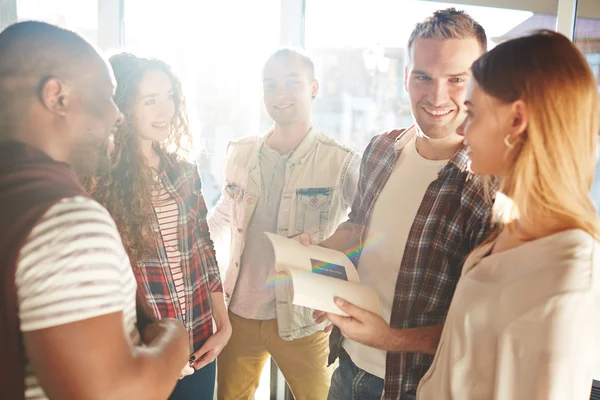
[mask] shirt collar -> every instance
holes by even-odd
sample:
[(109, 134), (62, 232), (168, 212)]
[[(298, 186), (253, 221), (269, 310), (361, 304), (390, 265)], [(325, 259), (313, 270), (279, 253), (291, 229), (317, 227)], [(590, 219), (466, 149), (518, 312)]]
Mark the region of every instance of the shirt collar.
[[(468, 155), (467, 146), (462, 146), (452, 157), (449, 161), (440, 171), (440, 173), (447, 171), (450, 167), (454, 167), (462, 172), (466, 172), (468, 167)], [(400, 142), (399, 149), (400, 151), (416, 134), (416, 125), (413, 125), (407, 128), (406, 134), (401, 134), (396, 140), (396, 142)]]
[[(305, 137), (300, 143), (295, 150), (292, 150), (288, 162), (295, 164), (300, 164), (302, 160), (310, 151), (314, 146), (317, 140), (318, 130), (312, 125), (311, 125)], [(274, 127), (269, 129), (263, 139), (262, 144), (265, 144), (268, 139), (274, 132)]]

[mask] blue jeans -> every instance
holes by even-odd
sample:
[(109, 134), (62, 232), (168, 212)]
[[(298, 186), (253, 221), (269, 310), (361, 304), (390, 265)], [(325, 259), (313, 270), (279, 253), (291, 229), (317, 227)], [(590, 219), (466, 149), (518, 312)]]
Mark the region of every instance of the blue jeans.
[(332, 376), (330, 390), (329, 388), (328, 400), (379, 400), (382, 396), (384, 385), (384, 380), (365, 371), (357, 367), (343, 348), (340, 348), (339, 361), (339, 365), (334, 372)]
[(214, 360), (213, 362), (178, 381), (177, 385), (168, 400), (214, 400), (214, 394), (216, 375), (216, 363)]

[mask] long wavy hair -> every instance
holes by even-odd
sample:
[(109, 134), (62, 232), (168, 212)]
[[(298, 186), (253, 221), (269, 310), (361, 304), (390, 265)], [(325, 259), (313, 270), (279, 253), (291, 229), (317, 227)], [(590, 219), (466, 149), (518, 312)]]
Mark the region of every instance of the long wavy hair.
[[(549, 220), (565, 229), (581, 229), (600, 240), (600, 232), (597, 215), (590, 198), (590, 192), (596, 161), (596, 140), (599, 133), (599, 102), (595, 78), (585, 58), (572, 42), (562, 35), (552, 31), (540, 31), (532, 35), (512, 40), (499, 45), (478, 59), (472, 66), (473, 77), (485, 93), (506, 104), (522, 99), (528, 108), (528, 124), (522, 138), (506, 152), (509, 163), (508, 173), (503, 176), (500, 191), (513, 202), (500, 222), (500, 226), (508, 224), (517, 218), (525, 219), (528, 226), (545, 226)], [(528, 239), (529, 232), (523, 238)]]
[(165, 62), (155, 59), (141, 58), (129, 53), (121, 53), (109, 58), (117, 83), (115, 102), (125, 117), (115, 136), (115, 149), (112, 155), (112, 167), (109, 173), (95, 177), (86, 182), (87, 189), (96, 200), (106, 207), (115, 220), (133, 267), (151, 257), (155, 254), (156, 239), (151, 224), (153, 212), (152, 197), (152, 190), (155, 185), (151, 169), (141, 151), (140, 140), (134, 120), (134, 114), (138, 100), (139, 84), (147, 72), (158, 70), (164, 72), (171, 80), (174, 90), (175, 116), (172, 121), (168, 138), (160, 143), (155, 142), (154, 146), (161, 154), (172, 153), (185, 157), (191, 146), (191, 136), (189, 130), (185, 99), (182, 92), (181, 83)]

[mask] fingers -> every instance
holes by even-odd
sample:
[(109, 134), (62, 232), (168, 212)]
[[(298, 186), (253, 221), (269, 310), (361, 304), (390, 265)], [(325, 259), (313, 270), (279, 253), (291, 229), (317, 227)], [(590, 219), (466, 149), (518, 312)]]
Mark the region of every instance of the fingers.
[(341, 328), (343, 328), (347, 326), (351, 323), (353, 322), (351, 317), (346, 317), (339, 315), (331, 313), (327, 313), (326, 315), (329, 320), (335, 325)]
[(319, 324), (327, 320), (327, 317), (325, 312), (321, 311), (317, 311), (313, 312), (313, 317), (314, 319), (316, 324)]
[(186, 365), (180, 373), (179, 379), (181, 379), (194, 373), (195, 371), (196, 370), (189, 365)]
[(301, 233), (297, 238), (298, 242), (305, 246), (308, 246), (312, 244), (312, 241), (310, 235), (307, 233)]
[(333, 327), (333, 323), (330, 324), (326, 327), (323, 329), (323, 332), (327, 333), (331, 332), (331, 331)]
[(338, 297), (335, 297), (334, 300), (335, 303), (340, 309), (351, 317), (361, 322), (366, 320), (369, 316), (370, 312), (363, 309)]
[(199, 358), (193, 365), (193, 366), (195, 370), (199, 370), (212, 362), (216, 359), (216, 353), (213, 348), (211, 350)]

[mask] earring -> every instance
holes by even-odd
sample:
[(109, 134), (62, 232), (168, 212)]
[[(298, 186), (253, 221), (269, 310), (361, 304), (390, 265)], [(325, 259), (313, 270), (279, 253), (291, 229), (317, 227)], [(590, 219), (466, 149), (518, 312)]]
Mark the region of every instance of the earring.
[(515, 143), (510, 143), (509, 139), (509, 135), (506, 135), (504, 138), (504, 143), (509, 149), (514, 147)]

